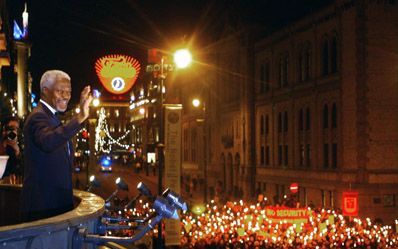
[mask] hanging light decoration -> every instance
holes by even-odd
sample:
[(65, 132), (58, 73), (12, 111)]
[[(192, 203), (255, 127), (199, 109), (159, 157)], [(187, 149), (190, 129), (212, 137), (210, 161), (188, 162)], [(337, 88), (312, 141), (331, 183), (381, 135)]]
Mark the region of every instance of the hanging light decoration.
[(106, 119), (105, 109), (101, 108), (99, 112), (98, 124), (95, 130), (96, 131), (95, 140), (95, 149), (97, 152), (110, 153), (112, 149), (112, 145), (116, 145), (127, 150), (128, 149), (135, 146), (133, 145), (135, 144), (124, 144), (120, 141), (123, 141), (127, 136), (130, 132), (130, 130), (128, 130), (121, 136), (117, 138), (113, 138), (110, 133), (108, 127), (108, 125)]

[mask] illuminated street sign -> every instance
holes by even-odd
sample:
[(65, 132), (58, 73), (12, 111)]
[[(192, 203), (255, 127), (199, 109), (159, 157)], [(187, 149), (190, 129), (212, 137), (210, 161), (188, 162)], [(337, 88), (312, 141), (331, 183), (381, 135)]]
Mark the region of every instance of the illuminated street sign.
[(107, 55), (97, 60), (95, 64), (96, 73), (105, 89), (111, 93), (116, 94), (121, 94), (125, 93), (131, 89), (135, 82), (137, 78), (141, 68), (140, 63), (135, 59), (129, 56), (123, 55)]

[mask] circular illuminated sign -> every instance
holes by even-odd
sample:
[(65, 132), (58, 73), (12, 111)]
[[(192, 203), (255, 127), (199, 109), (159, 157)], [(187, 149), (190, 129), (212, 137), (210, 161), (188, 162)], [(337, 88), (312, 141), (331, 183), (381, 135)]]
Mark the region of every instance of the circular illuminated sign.
[(111, 84), (112, 88), (116, 91), (118, 92), (123, 90), (125, 86), (125, 82), (124, 82), (123, 78), (119, 77), (115, 77), (112, 81)]
[(135, 59), (129, 56), (123, 55), (108, 55), (98, 59), (95, 64), (96, 73), (101, 83), (108, 92), (115, 94), (121, 94), (125, 93), (130, 90), (135, 83), (141, 68), (140, 63)]

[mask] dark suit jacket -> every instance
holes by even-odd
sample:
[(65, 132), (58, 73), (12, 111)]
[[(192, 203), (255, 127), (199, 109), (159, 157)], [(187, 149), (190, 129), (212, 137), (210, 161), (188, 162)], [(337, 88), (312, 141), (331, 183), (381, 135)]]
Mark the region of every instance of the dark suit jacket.
[(52, 216), (69, 210), (73, 208), (72, 184), (72, 175), (73, 151), (70, 139), (81, 129), (81, 125), (74, 119), (63, 126), (59, 119), (44, 105), (41, 102), (26, 119), (23, 131), (24, 135), (24, 155), (25, 177), (21, 197), (21, 212), (23, 221), (33, 220)]

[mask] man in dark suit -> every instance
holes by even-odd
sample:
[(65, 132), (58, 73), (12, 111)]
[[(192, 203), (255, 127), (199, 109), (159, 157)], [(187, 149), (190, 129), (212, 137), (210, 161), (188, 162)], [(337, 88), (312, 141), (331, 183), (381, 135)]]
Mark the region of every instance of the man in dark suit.
[(29, 221), (53, 216), (73, 209), (72, 176), (72, 169), (73, 155), (72, 144), (70, 140), (82, 127), (82, 123), (88, 118), (89, 112), (89, 106), (93, 97), (91, 95), (89, 86), (86, 86), (81, 93), (80, 100), (80, 111), (67, 123), (63, 125), (56, 115), (59, 112), (65, 112), (69, 101), (71, 97), (71, 79), (67, 73), (57, 70), (51, 70), (44, 73), (40, 81), (41, 97), (40, 102), (36, 108), (30, 113), (25, 122), (23, 133), (25, 146), (24, 153), (25, 175), (21, 197), (21, 213), (23, 221)]

